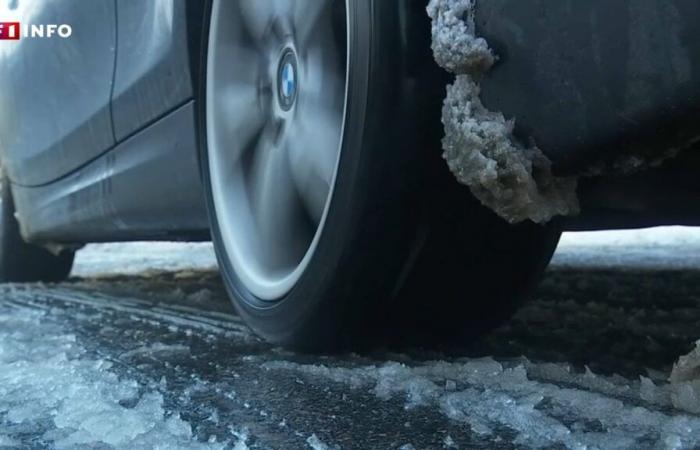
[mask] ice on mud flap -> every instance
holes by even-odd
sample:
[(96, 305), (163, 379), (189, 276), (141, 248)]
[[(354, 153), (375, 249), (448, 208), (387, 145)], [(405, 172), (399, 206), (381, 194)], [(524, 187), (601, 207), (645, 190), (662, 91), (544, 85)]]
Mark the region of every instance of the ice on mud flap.
[(508, 222), (518, 223), (529, 219), (537, 223), (545, 223), (557, 215), (573, 215), (579, 213), (579, 204), (576, 195), (577, 177), (556, 177), (552, 173), (550, 160), (533, 144), (527, 147), (516, 141), (513, 135), (514, 120), (506, 120), (502, 113), (490, 111), (480, 101), (478, 80), (495, 62), (496, 58), (485, 40), (475, 35), (474, 10), (476, 0), (430, 0), (427, 10), (432, 20), (432, 47), (435, 59), (440, 66), (457, 75), (456, 81), (448, 88), (443, 110), (443, 124), (446, 132), (443, 141), (444, 157), (459, 182), (468, 186), (476, 198)]

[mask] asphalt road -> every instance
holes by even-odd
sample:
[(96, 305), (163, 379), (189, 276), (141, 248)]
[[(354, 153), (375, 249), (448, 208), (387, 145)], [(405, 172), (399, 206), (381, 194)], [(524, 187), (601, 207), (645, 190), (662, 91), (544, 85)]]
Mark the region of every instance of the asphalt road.
[(452, 356), (415, 351), (402, 354), (380, 351), (371, 354), (318, 357), (296, 355), (258, 341), (233, 313), (224, 293), (209, 244), (138, 244), (89, 246), (80, 254), (72, 280), (58, 285), (0, 285), (0, 448), (249, 448), (272, 449), (611, 448), (700, 448), (700, 416), (692, 414), (694, 390), (680, 392), (666, 381), (677, 358), (691, 351), (700, 332), (700, 230), (667, 229), (645, 233), (567, 234), (535, 298), (508, 324)]

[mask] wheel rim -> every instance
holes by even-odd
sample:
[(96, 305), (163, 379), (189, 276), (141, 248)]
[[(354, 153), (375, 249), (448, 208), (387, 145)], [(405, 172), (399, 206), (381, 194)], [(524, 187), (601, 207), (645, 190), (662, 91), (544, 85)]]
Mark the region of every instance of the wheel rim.
[(348, 42), (347, 5), (343, 2), (328, 0), (213, 0), (207, 64), (206, 121), (210, 175), (214, 207), (223, 245), (237, 277), (252, 294), (262, 300), (275, 301), (290, 291), (309, 264), (324, 226), (336, 178), (341, 149), (347, 93)]

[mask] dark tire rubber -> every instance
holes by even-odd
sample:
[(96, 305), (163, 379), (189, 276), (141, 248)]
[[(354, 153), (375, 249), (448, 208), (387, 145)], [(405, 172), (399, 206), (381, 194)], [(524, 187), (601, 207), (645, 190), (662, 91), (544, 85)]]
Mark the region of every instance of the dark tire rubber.
[(18, 222), (15, 217), (14, 204), (9, 185), (6, 179), (0, 174), (0, 282), (58, 282), (66, 279), (70, 273), (74, 258), (74, 252), (65, 251), (57, 256), (40, 247), (26, 243), (21, 236)]
[[(202, 63), (198, 113), (202, 173), (210, 216), (212, 234), (224, 282), (239, 314), (260, 336), (272, 342), (303, 351), (330, 352), (360, 349), (385, 342), (432, 344), (462, 336), (471, 337), (487, 331), (506, 319), (529, 293), (549, 261), (560, 235), (556, 229), (529, 224), (510, 226), (475, 201), (466, 188), (457, 184), (440, 156), (440, 113), (446, 77), (433, 62), (430, 50), (430, 30), (424, 2), (351, 0), (349, 4), (350, 47), (348, 93), (345, 131), (336, 183), (326, 223), (312, 260), (294, 287), (285, 297), (271, 304), (256, 299), (239, 281), (222, 244), (210, 187), (206, 135), (206, 61)], [(206, 60), (209, 11), (206, 11), (202, 54)]]

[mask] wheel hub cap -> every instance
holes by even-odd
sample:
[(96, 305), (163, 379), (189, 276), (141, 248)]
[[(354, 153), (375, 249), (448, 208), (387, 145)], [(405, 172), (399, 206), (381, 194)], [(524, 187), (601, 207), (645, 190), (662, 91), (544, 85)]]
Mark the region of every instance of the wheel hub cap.
[(287, 50), (280, 61), (278, 73), (278, 95), (280, 107), (285, 111), (287, 111), (291, 109), (296, 99), (297, 91), (297, 62), (293, 51)]
[(212, 194), (217, 222), (226, 257), (239, 281), (256, 299), (251, 301), (277, 301), (290, 291), (305, 271), (320, 239), (330, 205), (343, 141), (347, 87), (348, 35), (346, 3), (328, 0), (213, 0), (207, 62), (206, 120), (207, 146)]

